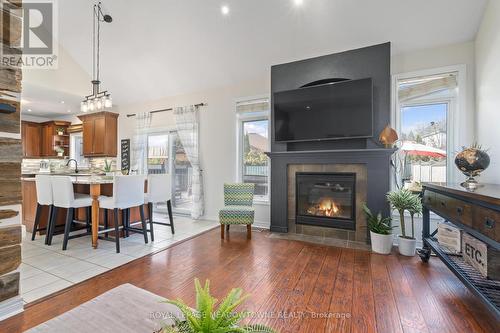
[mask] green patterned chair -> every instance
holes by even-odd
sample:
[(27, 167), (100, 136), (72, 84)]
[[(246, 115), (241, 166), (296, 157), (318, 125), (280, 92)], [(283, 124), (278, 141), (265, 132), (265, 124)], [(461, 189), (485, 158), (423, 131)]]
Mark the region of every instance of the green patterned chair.
[(229, 226), (233, 224), (245, 224), (247, 227), (247, 238), (251, 240), (251, 226), (254, 221), (254, 208), (252, 207), (253, 203), (254, 190), (255, 186), (254, 184), (240, 183), (235, 183), (231, 184), (224, 184), (224, 208), (219, 211), (219, 218), (221, 225), (221, 238), (224, 239), (224, 226), (229, 233)]

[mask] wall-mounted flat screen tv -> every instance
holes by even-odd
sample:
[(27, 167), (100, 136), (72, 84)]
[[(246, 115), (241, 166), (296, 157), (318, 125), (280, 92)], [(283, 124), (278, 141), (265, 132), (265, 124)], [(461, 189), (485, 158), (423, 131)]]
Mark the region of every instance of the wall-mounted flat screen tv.
[(329, 140), (355, 138), (367, 138), (373, 136), (373, 86), (371, 77), (366, 79), (349, 80), (286, 91), (274, 93), (274, 119), (275, 141), (281, 142)]

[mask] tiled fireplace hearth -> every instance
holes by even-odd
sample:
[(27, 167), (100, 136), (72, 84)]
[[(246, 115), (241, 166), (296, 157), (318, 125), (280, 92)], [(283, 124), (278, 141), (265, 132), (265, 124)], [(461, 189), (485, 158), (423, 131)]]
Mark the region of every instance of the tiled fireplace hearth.
[(367, 174), (366, 165), (362, 164), (290, 164), (287, 171), (288, 177), (287, 195), (288, 199), (288, 231), (292, 233), (338, 239), (348, 241), (366, 242), (367, 236), (366, 221), (361, 210), (362, 204), (366, 202)]

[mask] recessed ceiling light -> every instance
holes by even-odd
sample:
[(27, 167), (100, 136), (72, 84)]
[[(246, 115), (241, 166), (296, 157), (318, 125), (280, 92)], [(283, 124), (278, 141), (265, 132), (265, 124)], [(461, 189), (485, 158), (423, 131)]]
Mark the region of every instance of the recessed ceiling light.
[(63, 101), (60, 101), (61, 104), (65, 104), (65, 101), (61, 100)]
[(73, 112), (69, 109), (66, 111), (69, 113)]
[(229, 7), (227, 5), (223, 5), (222, 7), (221, 5), (221, 13), (224, 15), (228, 15), (230, 11)]
[(27, 109), (28, 112), (32, 112), (32, 109)]
[(304, 1), (302, 0), (294, 0), (294, 4), (297, 6), (299, 6), (303, 5)]

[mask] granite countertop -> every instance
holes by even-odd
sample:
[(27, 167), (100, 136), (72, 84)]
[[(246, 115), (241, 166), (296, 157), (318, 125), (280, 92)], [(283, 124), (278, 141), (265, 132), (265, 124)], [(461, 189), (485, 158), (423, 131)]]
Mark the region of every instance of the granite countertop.
[[(71, 177), (73, 184), (112, 184), (113, 182), (113, 177), (107, 176), (71, 176)], [(35, 177), (22, 177), (21, 180), (24, 181), (35, 181)]]

